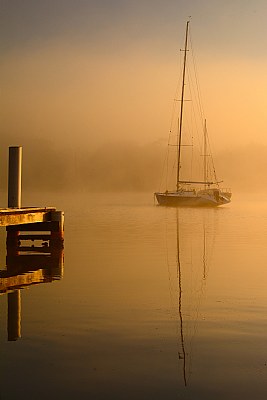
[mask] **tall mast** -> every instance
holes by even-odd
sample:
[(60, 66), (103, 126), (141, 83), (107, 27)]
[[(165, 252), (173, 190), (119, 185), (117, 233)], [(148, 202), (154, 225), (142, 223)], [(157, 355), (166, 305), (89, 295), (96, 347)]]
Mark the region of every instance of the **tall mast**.
[(186, 26), (185, 42), (184, 57), (183, 68), (182, 83), (181, 104), (179, 122), (179, 131), (178, 152), (177, 173), (177, 183), (176, 187), (178, 191), (179, 188), (180, 173), (181, 161), (181, 145), (182, 133), (183, 115), (184, 95), (185, 84), (186, 66), (187, 51), (188, 39), (189, 21), (187, 21)]

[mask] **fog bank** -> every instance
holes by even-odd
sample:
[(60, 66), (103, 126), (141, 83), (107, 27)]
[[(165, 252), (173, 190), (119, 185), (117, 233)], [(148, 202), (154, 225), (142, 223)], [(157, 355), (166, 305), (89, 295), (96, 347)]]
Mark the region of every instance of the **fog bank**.
[[(39, 139), (38, 143), (28, 140), (18, 143), (14, 137), (14, 142), (4, 144), (0, 151), (1, 160), (0, 185), (1, 191), (6, 190), (7, 180), (8, 145), (23, 145), (23, 190), (54, 191), (60, 191), (64, 192), (73, 190), (93, 192), (118, 191), (155, 191), (159, 189), (166, 150), (166, 144), (162, 142), (155, 142), (144, 145), (140, 145), (133, 142), (111, 142), (92, 150), (75, 146), (54, 146), (51, 142)], [(224, 181), (223, 185), (232, 188), (233, 192), (242, 192), (253, 190), (258, 192), (266, 190), (267, 176), (267, 146), (252, 144), (245, 146), (221, 151), (214, 155), (216, 169), (218, 178)]]

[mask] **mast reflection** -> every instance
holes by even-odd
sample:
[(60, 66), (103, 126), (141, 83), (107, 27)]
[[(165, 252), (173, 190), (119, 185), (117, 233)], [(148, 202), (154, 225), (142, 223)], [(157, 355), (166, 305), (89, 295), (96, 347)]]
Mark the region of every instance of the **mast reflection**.
[(6, 270), (0, 270), (0, 294), (7, 294), (8, 305), (7, 332), (8, 341), (15, 341), (21, 337), (21, 289), (34, 285), (51, 282), (63, 278), (64, 262), (63, 242), (59, 241), (46, 233), (29, 232), (25, 233), (19, 232), (13, 229), (7, 232), (6, 251)]
[(196, 327), (199, 321), (200, 314), (199, 309), (205, 286), (208, 274), (207, 251), (207, 231), (205, 215), (200, 225), (192, 227), (193, 231), (189, 230), (186, 221), (186, 212), (177, 208), (175, 211), (175, 227), (169, 239), (173, 244), (166, 245), (171, 253), (167, 255), (169, 280), (170, 284), (170, 293), (174, 318), (177, 322), (176, 326), (178, 343), (178, 364), (181, 364), (183, 383), (187, 388), (191, 371), (192, 343), (192, 337), (188, 337), (190, 330), (194, 332), (193, 337), (196, 332)]
[(183, 375), (184, 385), (187, 386), (186, 371), (186, 353), (185, 348), (184, 333), (183, 324), (182, 303), (182, 273), (181, 269), (180, 250), (180, 245), (179, 224), (179, 211), (177, 208), (176, 213), (176, 219), (177, 251), (177, 267), (178, 289), (178, 310), (180, 322), (180, 333), (181, 343), (182, 353), (179, 353), (179, 359), (183, 359)]

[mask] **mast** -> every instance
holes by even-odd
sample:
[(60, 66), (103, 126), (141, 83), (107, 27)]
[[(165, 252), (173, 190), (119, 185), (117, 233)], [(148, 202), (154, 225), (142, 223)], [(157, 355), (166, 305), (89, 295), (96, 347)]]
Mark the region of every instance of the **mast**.
[(187, 51), (188, 39), (189, 22), (188, 20), (186, 24), (185, 45), (184, 54), (183, 69), (182, 82), (181, 103), (180, 113), (179, 122), (179, 131), (178, 152), (177, 173), (177, 183), (176, 187), (178, 192), (179, 186), (180, 173), (181, 161), (181, 145), (182, 133), (183, 115), (184, 95), (185, 84), (186, 66)]

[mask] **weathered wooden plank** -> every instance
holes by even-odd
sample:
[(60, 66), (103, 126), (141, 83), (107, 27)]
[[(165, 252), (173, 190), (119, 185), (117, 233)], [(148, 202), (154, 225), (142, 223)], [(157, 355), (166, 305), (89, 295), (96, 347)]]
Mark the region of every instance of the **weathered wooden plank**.
[(40, 283), (45, 283), (54, 281), (53, 276), (51, 276), (47, 275), (45, 270), (41, 269), (39, 269), (39, 270), (31, 272), (29, 272), (23, 275), (17, 275), (4, 278), (0, 278), (0, 294), (3, 294), (9, 291), (10, 291), (21, 288)]
[(46, 222), (50, 220), (50, 216), (51, 212), (57, 210), (53, 207), (47, 207), (43, 208), (33, 207), (27, 208), (10, 208), (0, 209), (0, 226), (6, 226), (24, 224), (29, 224), (41, 222)]
[(30, 252), (35, 253), (33, 252), (42, 253), (51, 253), (51, 249), (50, 247), (38, 246), (20, 246), (17, 248), (19, 252)]
[[(43, 222), (29, 223), (14, 225), (7, 226), (6, 229), (9, 232), (15, 231), (18, 232), (46, 232), (50, 231), (50, 232), (54, 231), (58, 231), (59, 227), (59, 226), (58, 222), (54, 222), (46, 221), (48, 222)], [(46, 218), (50, 219), (50, 215)]]
[(33, 271), (39, 269), (46, 269), (48, 274), (51, 267), (54, 270), (61, 268), (63, 268), (64, 259), (62, 250), (55, 255), (50, 255), (46, 253), (44, 254), (23, 254), (12, 256), (7, 255), (6, 260), (7, 266), (7, 270), (0, 270), (0, 279), (4, 277), (10, 276), (14, 276), (16, 274), (24, 274), (29, 271)]
[(51, 239), (51, 234), (45, 233), (41, 233), (43, 234), (22, 234), (18, 235), (18, 240), (28, 240), (33, 241), (37, 240), (48, 241)]
[(32, 212), (37, 212), (35, 211), (43, 212), (56, 211), (56, 208), (54, 207), (23, 207), (21, 208), (0, 208), (0, 214), (18, 214)]

